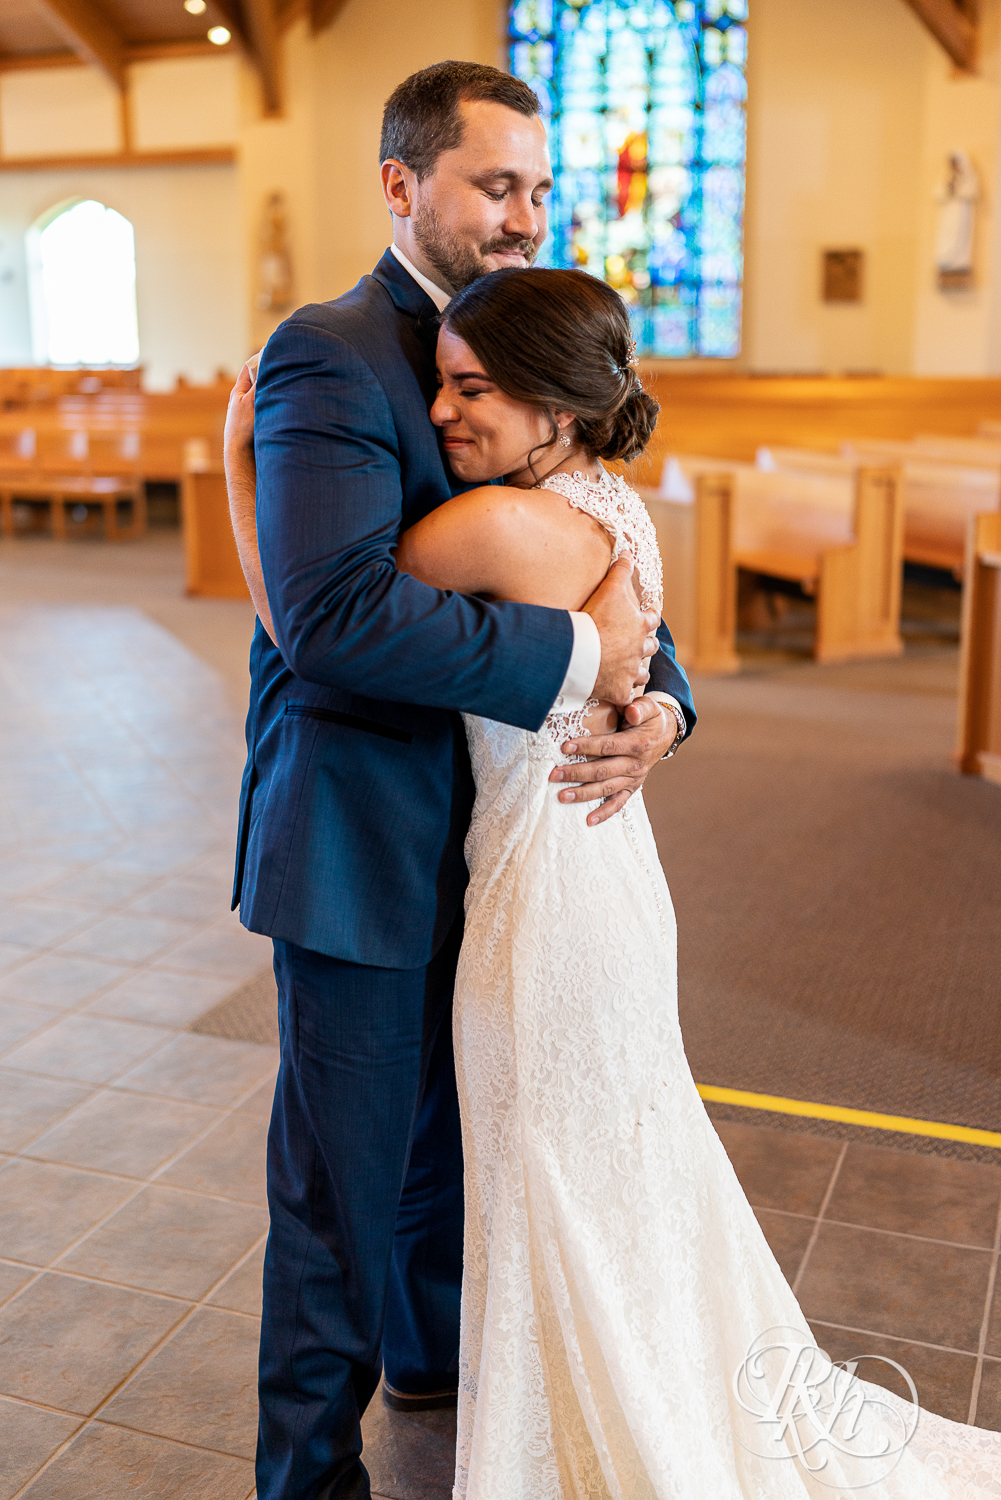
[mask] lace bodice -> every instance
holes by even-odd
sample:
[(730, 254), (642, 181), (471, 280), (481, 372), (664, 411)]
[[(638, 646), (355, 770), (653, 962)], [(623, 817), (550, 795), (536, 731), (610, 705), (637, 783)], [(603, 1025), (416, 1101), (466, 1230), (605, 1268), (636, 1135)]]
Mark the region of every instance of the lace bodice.
[(626, 548), (633, 554), (640, 587), (642, 608), (661, 612), (663, 599), (663, 570), (654, 525), (639, 495), (620, 477), (602, 469), (600, 482), (591, 481), (578, 470), (571, 474), (560, 472), (548, 475), (536, 488), (550, 490), (563, 495), (573, 507), (591, 516), (608, 531), (613, 541), (613, 562)]

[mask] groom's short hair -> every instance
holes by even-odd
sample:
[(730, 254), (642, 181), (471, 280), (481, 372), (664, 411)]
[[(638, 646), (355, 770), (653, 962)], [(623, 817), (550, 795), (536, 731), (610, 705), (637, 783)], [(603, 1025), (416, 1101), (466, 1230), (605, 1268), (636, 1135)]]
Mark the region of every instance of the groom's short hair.
[(492, 66), (447, 59), (409, 76), (393, 91), (384, 108), (380, 149), (380, 163), (392, 158), (407, 165), (420, 182), (433, 171), (440, 153), (457, 148), (462, 143), (463, 121), (459, 107), (462, 102), (484, 100), (499, 103), (527, 117), (540, 114), (539, 98), (525, 82)]

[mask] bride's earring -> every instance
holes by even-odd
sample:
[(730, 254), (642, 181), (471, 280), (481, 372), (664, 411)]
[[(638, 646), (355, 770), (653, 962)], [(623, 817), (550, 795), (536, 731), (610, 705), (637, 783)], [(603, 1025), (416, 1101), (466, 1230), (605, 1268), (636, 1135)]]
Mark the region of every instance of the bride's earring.
[(561, 433), (558, 440), (559, 445), (568, 448), (571, 446), (571, 438), (565, 433)]

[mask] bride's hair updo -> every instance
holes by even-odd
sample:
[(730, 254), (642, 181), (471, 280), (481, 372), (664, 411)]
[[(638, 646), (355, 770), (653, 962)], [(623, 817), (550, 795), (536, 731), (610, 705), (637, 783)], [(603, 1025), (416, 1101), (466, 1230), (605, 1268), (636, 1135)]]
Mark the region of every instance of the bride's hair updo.
[[(487, 274), (460, 291), (447, 306), (442, 324), (467, 344), (497, 387), (511, 398), (549, 412), (574, 412), (579, 439), (590, 455), (604, 459), (629, 461), (643, 452), (655, 429), (660, 404), (644, 391), (632, 362), (634, 348), (627, 310), (620, 296), (609, 285), (582, 271), (542, 268), (509, 268)], [(554, 420), (552, 439), (559, 434)]]

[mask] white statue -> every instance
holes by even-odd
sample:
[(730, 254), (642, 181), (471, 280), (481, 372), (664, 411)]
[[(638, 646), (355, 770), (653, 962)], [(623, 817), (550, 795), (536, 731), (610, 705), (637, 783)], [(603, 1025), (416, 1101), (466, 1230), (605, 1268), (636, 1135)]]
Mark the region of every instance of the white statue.
[(979, 185), (976, 172), (966, 152), (954, 151), (949, 156), (945, 178), (935, 197), (939, 205), (935, 247), (935, 259), (941, 285), (952, 286), (967, 284), (972, 274), (975, 218), (975, 206), (979, 196)]

